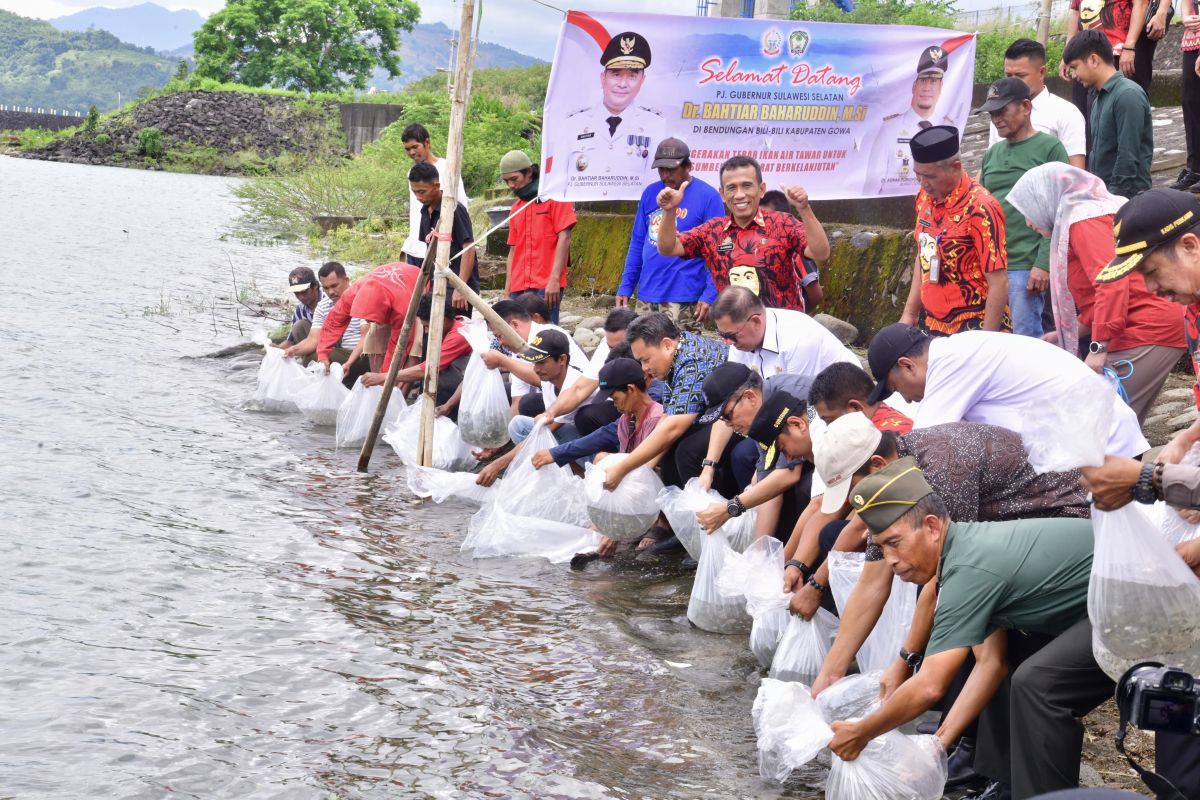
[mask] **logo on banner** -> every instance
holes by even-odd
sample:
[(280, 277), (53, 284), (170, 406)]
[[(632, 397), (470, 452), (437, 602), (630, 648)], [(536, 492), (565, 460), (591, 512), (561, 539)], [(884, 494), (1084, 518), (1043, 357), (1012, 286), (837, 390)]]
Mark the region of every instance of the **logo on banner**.
[(772, 28), (764, 34), (762, 41), (762, 54), (769, 57), (774, 57), (782, 54), (783, 44), (783, 34), (776, 28)]
[(789, 38), (789, 53), (793, 56), (799, 56), (805, 53), (810, 42), (810, 36), (807, 31), (798, 29), (791, 32)]

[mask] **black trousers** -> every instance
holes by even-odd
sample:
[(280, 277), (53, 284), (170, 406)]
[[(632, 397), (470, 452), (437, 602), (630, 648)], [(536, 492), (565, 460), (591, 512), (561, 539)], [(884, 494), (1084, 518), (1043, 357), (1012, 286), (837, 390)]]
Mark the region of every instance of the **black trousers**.
[(1084, 730), (1081, 718), (1113, 695), (1115, 684), (1096, 664), (1092, 654), (1090, 621), (1086, 617), (1057, 637), (1013, 631), (1008, 632), (1009, 674), (980, 717), (975, 766), (977, 772), (1012, 786), (1013, 800), (1023, 800), (1048, 792), (1077, 787)]
[(1194, 172), (1200, 172), (1200, 76), (1196, 76), (1195, 67), (1199, 51), (1182, 52), (1182, 110), (1187, 156), (1186, 166)]
[(1092, 148), (1092, 134), (1090, 112), (1095, 99), (1095, 93), (1076, 80), (1071, 80), (1072, 95), (1071, 100), (1084, 116), (1087, 153), (1090, 153)]
[(1156, 733), (1155, 737), (1156, 745), (1155, 771), (1172, 783), (1185, 798), (1200, 798), (1200, 737), (1178, 734)]
[(522, 396), (518, 403), (518, 413), (524, 416), (535, 417), (545, 412), (546, 409), (543, 396), (540, 391), (528, 393)]
[[(470, 353), (457, 359), (448, 367), (438, 373), (438, 386), (436, 394), (436, 404), (441, 405), (447, 402), (461, 384), (466, 366), (469, 361)], [(457, 406), (450, 415), (451, 420), (457, 422), (458, 414)]]
[[(683, 487), (689, 479), (699, 476), (702, 468), (702, 461), (706, 458), (709, 438), (712, 425), (694, 425), (679, 438), (666, 453), (660, 463), (660, 469), (664, 484), (670, 486)], [(731, 459), (734, 446), (738, 440), (735, 436), (726, 447), (719, 461), (712, 488), (725, 497), (732, 497), (738, 490), (733, 474)]]
[(613, 403), (605, 401), (587, 404), (578, 409), (574, 418), (574, 424), (581, 436), (587, 435), (619, 419), (620, 413)]

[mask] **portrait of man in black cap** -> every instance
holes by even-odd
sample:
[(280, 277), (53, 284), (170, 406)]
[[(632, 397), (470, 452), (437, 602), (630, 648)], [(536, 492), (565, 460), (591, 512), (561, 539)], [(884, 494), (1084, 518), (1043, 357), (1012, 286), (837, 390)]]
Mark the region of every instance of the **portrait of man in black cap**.
[(602, 197), (615, 189), (630, 185), (643, 186), (650, 169), (654, 148), (665, 136), (665, 119), (660, 111), (636, 102), (652, 60), (651, 46), (641, 34), (629, 31), (614, 35), (600, 55), (600, 97), (598, 102), (567, 115), (565, 151), (569, 154), (564, 164), (568, 195), (574, 189), (597, 189)]
[(938, 44), (923, 49), (918, 59), (909, 106), (902, 111), (883, 116), (871, 150), (864, 190), (867, 195), (915, 193), (917, 185), (908, 142), (914, 134), (923, 129), (938, 125), (953, 125), (954, 121), (949, 115), (938, 112), (937, 108), (941, 95), (944, 76), (948, 68), (948, 52)]

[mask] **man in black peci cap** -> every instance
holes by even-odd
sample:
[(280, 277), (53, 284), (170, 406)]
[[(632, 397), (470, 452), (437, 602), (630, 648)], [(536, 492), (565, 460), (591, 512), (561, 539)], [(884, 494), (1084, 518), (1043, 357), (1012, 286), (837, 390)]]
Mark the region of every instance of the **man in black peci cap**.
[(959, 131), (951, 126), (934, 126), (921, 131), (912, 138), (910, 146), (921, 189), (916, 198), (916, 227), (917, 253), (910, 290), (900, 321), (915, 326), (924, 311), (923, 328), (934, 335), (945, 336), (967, 330), (999, 331), (1007, 327), (1008, 286), (1006, 269), (1004, 213), (999, 203), (964, 170), (959, 155)]
[(665, 121), (659, 110), (635, 103), (652, 61), (651, 47), (641, 34), (626, 31), (613, 36), (600, 56), (602, 101), (580, 109), (567, 115), (568, 156), (563, 164), (553, 163), (551, 169), (564, 171), (567, 176), (567, 193), (608, 195), (609, 187), (635, 185), (641, 187), (650, 168), (652, 148), (664, 137)]
[(1026, 225), (1023, 216), (1007, 202), (1007, 196), (1019, 178), (1033, 168), (1053, 161), (1068, 163), (1068, 154), (1062, 142), (1051, 135), (1037, 130), (1032, 123), (1033, 104), (1029, 87), (1018, 78), (1004, 78), (990, 85), (985, 103), (978, 110), (989, 114), (1001, 140), (989, 147), (983, 158), (979, 180), (1000, 204), (1005, 218), (1005, 244), (1007, 259), (1008, 302), (1014, 334), (1039, 337), (1043, 335), (1042, 314), (1045, 293), (1049, 286), (1049, 239)]
[(918, 57), (910, 104), (904, 111), (885, 116), (879, 123), (879, 129), (873, 144), (866, 177), (865, 193), (869, 196), (907, 194), (917, 189), (909, 146), (910, 139), (919, 131), (937, 125), (951, 125), (955, 122), (949, 115), (937, 113), (936, 107), (940, 98), (949, 55), (940, 45), (933, 45), (923, 49)]

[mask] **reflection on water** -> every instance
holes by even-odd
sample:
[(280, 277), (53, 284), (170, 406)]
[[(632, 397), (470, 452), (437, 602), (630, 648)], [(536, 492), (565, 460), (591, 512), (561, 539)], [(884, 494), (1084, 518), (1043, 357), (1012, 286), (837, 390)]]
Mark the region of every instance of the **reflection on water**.
[[(231, 262), (239, 283), (274, 293), (289, 269), (310, 259), (286, 248), (256, 249), (219, 238), (235, 213), (228, 180), (0, 159), (0, 192), (11, 280), (1, 301), (9, 346), (0, 383), (0, 445), (3, 449), (0, 610), (0, 795), (57, 798), (247, 797), (650, 798), (817, 796), (801, 779), (784, 791), (759, 781), (749, 712), (759, 678), (743, 637), (717, 637), (692, 630), (684, 617), (690, 578), (669, 565), (591, 565), (585, 574), (537, 561), (473, 561), (458, 554), (469, 508), (415, 504), (391, 451), (378, 449), (371, 476), (354, 473), (356, 453), (334, 450), (329, 430), (314, 430), (299, 416), (258, 415), (240, 407), (254, 383), (253, 358), (195, 358), (243, 339), (223, 305), (232, 294)], [(241, 313), (245, 334), (256, 324)]]

